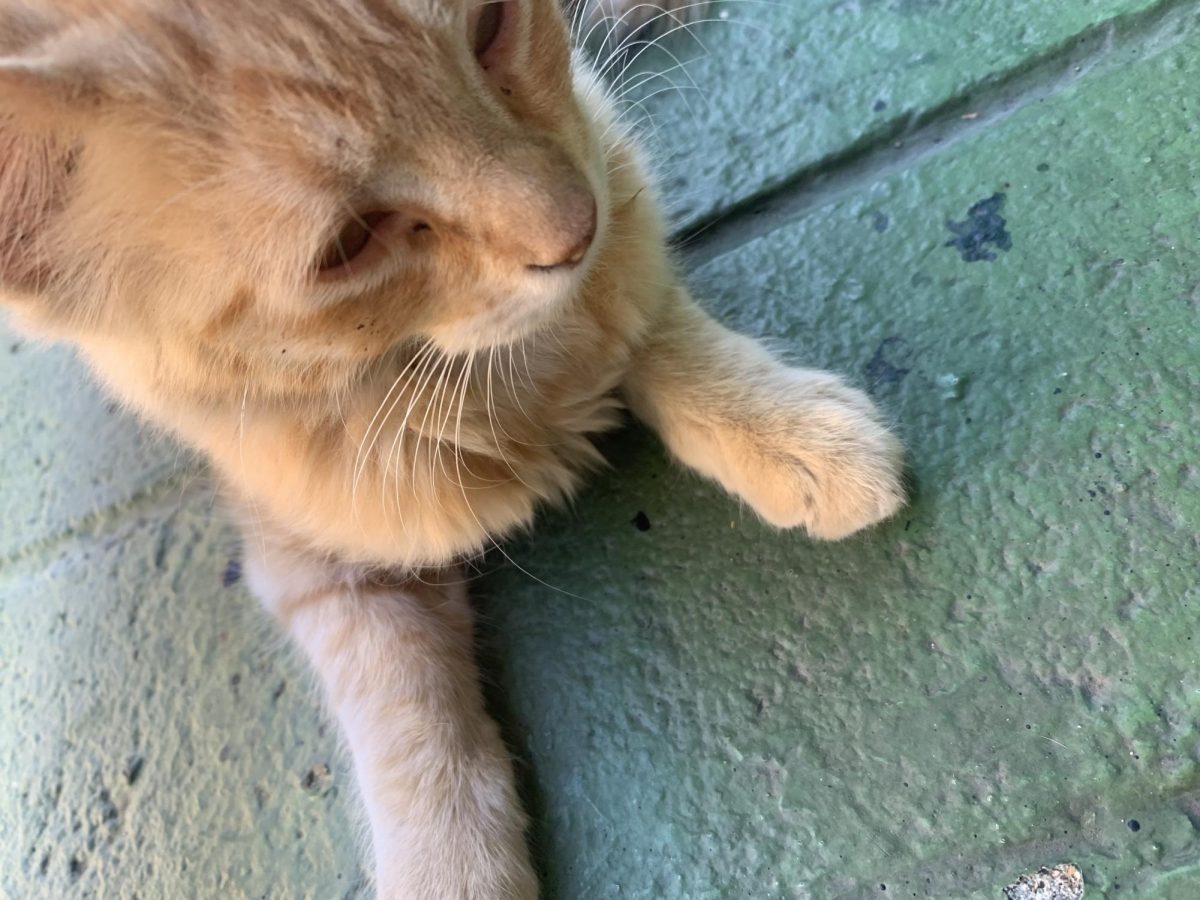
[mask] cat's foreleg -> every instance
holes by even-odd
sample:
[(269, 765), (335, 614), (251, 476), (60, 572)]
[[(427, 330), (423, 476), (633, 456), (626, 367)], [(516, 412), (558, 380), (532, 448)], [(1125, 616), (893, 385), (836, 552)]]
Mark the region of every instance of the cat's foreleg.
[(373, 839), (378, 898), (390, 900), (533, 900), (538, 891), (524, 839), (526, 820), (516, 797), (511, 763), (495, 723), (486, 714), (473, 656), (472, 614), (457, 573), (450, 571), (397, 581), (328, 563), (265, 541), (252, 530), (248, 532), (246, 572), (251, 588), (304, 652), (322, 681), (329, 704), (339, 722), (352, 756)]
[(890, 516), (903, 504), (901, 444), (888, 432), (870, 399), (829, 372), (785, 367), (754, 340), (730, 331), (711, 319), (682, 289), (677, 289), (661, 310), (623, 385), (631, 409), (660, 434), (671, 451), (682, 461), (747, 501), (763, 519), (779, 527), (801, 526), (817, 538), (838, 539)]

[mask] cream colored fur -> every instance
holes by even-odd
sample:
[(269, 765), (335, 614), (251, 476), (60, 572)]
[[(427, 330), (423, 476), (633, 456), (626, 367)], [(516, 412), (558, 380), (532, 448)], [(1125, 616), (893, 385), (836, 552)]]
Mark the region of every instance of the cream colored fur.
[[(584, 65), (572, 61), (562, 17), (552, 0), (509, 0), (502, 52), (475, 57), (469, 35), (478, 11), (442, 0), (0, 0), (0, 296), (25, 328), (77, 344), (100, 379), (129, 406), (207, 455), (244, 523), (247, 581), (312, 663), (350, 746), (372, 834), (380, 898), (531, 898), (537, 895), (507, 753), (483, 705), (472, 656), (472, 617), (455, 566), (530, 521), (539, 505), (567, 497), (599, 459), (590, 437), (616, 425), (622, 400), (660, 435), (679, 459), (743, 499), (770, 523), (840, 539), (891, 515), (901, 503), (900, 449), (865, 396), (828, 373), (785, 368), (756, 343), (722, 328), (695, 304), (675, 276), (654, 194), (635, 145)], [(348, 266), (337, 279), (314, 277), (314, 262), (348, 216), (385, 207), (392, 227), (371, 265)], [(588, 251), (575, 268), (558, 263), (581, 245)]]

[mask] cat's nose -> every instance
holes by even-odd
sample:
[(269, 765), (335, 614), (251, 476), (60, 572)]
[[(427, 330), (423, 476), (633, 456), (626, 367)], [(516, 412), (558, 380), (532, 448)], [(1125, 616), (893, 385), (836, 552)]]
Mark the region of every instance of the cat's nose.
[(597, 223), (597, 209), (594, 197), (590, 192), (581, 192), (564, 205), (559, 214), (561, 218), (560, 227), (556, 229), (552, 240), (545, 241), (545, 246), (539, 249), (537, 262), (528, 263), (527, 268), (539, 272), (550, 272), (575, 268), (583, 261), (595, 238)]

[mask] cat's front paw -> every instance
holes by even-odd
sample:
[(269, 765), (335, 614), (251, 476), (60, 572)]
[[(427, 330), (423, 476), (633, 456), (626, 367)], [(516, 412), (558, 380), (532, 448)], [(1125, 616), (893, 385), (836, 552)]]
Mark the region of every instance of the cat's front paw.
[(892, 516), (906, 501), (902, 478), (903, 454), (901, 443), (885, 428), (868, 396), (827, 373), (790, 369), (767, 409), (740, 428), (744, 454), (735, 466), (734, 487), (765, 521), (778, 527), (802, 527), (814, 537), (827, 540), (838, 540)]

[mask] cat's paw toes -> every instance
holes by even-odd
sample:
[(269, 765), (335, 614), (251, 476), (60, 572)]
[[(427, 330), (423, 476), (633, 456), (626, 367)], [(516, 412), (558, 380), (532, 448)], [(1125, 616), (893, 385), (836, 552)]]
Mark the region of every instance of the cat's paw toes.
[[(775, 435), (761, 461), (758, 476), (752, 479), (753, 490), (744, 493), (761, 517), (777, 527), (803, 527), (810, 535), (823, 540), (838, 540), (893, 516), (905, 503), (902, 444), (879, 422), (871, 402), (861, 393), (832, 378), (797, 414), (797, 421)], [(788, 441), (788, 431), (796, 436)]]

